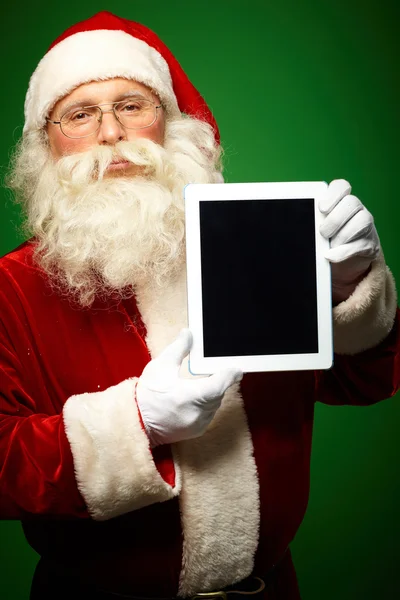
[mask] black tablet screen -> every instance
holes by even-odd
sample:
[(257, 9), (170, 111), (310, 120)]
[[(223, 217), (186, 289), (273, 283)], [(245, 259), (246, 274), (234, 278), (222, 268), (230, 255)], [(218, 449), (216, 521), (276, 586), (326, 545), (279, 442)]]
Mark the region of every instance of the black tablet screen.
[(318, 353), (315, 246), (314, 203), (312, 199), (267, 200), (200, 201), (203, 324), (204, 332), (204, 356), (222, 356), (309, 353)]

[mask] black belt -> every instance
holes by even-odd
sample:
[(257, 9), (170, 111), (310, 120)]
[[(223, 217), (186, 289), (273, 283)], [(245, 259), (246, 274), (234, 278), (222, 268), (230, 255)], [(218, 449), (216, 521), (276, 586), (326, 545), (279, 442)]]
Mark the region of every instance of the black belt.
[[(223, 588), (223, 589), (210, 592), (200, 592), (186, 598), (186, 600), (245, 600), (244, 596), (260, 596), (263, 592), (272, 582), (276, 574), (279, 563), (275, 564), (263, 577), (251, 576), (235, 584)], [(155, 597), (135, 596), (120, 594), (103, 590), (98, 590), (98, 599), (96, 595), (96, 600), (179, 600), (183, 600), (178, 597)]]
[[(38, 567), (44, 562), (46, 566), (44, 575), (45, 589), (43, 589), (43, 575), (39, 577), (38, 585), (32, 587), (36, 592), (30, 597), (36, 600), (47, 600), (51, 598), (82, 600), (184, 600), (178, 597), (150, 597), (113, 592), (96, 587), (74, 576), (59, 565), (55, 568), (53, 561), (47, 561), (42, 558), (39, 562)], [(252, 596), (251, 600), (257, 596), (260, 598), (264, 591), (274, 582), (282, 558), (263, 576), (252, 575), (237, 583), (212, 592), (198, 592), (185, 600), (246, 600), (243, 596)], [(53, 594), (57, 590), (57, 597)]]
[[(187, 598), (187, 600), (235, 600), (236, 596), (238, 600), (239, 600), (239, 596), (256, 596), (262, 593), (267, 584), (264, 578), (256, 577), (248, 577), (250, 578), (238, 583), (236, 587), (233, 585), (218, 591), (199, 593), (196, 594)], [(154, 597), (134, 596), (115, 593), (99, 590), (96, 594), (96, 600), (111, 600), (115, 599), (126, 600), (179, 600), (179, 598), (173, 597)], [(252, 584), (252, 589), (243, 589), (243, 583)], [(240, 600), (244, 600), (242, 597)]]

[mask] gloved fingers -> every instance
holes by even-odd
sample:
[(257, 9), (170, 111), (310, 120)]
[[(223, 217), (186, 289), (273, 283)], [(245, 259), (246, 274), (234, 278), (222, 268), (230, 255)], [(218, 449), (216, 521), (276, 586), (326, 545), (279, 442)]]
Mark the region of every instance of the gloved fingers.
[(223, 395), (228, 388), (242, 379), (243, 373), (240, 369), (232, 368), (224, 369), (206, 378), (196, 380), (197, 390), (198, 393), (201, 398), (201, 403), (209, 403), (212, 405), (213, 400), (220, 401)]
[(181, 330), (175, 340), (167, 346), (159, 355), (156, 360), (175, 369), (179, 368), (183, 360), (188, 354), (191, 348), (193, 340), (191, 331), (186, 328)]
[(377, 257), (379, 250), (379, 245), (374, 240), (366, 238), (360, 238), (360, 239), (332, 248), (325, 253), (325, 257), (332, 263), (339, 263), (356, 256), (369, 258), (371, 262)]
[(320, 228), (320, 232), (324, 237), (329, 239), (335, 235), (345, 224), (353, 219), (355, 215), (364, 209), (363, 205), (357, 197), (352, 195), (348, 195), (340, 201), (324, 220)]
[(192, 342), (192, 335), (189, 329), (182, 329), (174, 341), (170, 344), (160, 353), (158, 357), (150, 361), (146, 366), (141, 375), (140, 380), (150, 390), (158, 392), (165, 391), (171, 387), (176, 382), (180, 366), (183, 359), (189, 352)]
[(347, 195), (351, 193), (351, 185), (346, 180), (342, 179), (338, 179), (332, 181), (329, 185), (325, 193), (321, 199), (319, 203), (319, 210), (324, 214), (329, 214), (338, 203)]
[(353, 216), (330, 240), (330, 247), (333, 248), (350, 242), (363, 237), (368, 238), (373, 238), (377, 236), (372, 215), (367, 210), (362, 210)]

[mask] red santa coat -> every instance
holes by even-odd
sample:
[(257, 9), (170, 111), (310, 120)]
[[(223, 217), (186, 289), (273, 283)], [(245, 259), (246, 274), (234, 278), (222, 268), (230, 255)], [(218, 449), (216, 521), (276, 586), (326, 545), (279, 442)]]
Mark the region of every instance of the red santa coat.
[[(147, 362), (164, 348), (187, 322), (184, 274), (166, 289), (137, 289), (136, 299), (96, 301), (90, 309), (83, 309), (51, 290), (46, 277), (32, 261), (32, 243), (26, 243), (0, 260), (0, 519), (22, 519), (26, 537), (36, 551), (82, 572), (86, 578), (115, 591), (168, 596), (218, 589), (253, 574), (265, 574), (282, 556), (301, 523), (308, 501), (311, 440), (315, 402), (368, 405), (393, 395), (398, 388), (400, 338), (396, 322), (396, 296), (392, 277), (381, 255), (349, 300), (334, 308), (335, 360), (332, 370), (248, 374), (228, 391), (214, 421), (202, 437), (150, 450), (135, 401), (135, 384)], [(294, 585), (280, 597), (298, 597)]]

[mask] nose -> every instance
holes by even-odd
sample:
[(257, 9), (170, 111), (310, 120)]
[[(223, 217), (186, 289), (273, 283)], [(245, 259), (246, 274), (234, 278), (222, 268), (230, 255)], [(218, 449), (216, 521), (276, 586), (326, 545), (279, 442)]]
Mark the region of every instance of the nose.
[(98, 131), (98, 144), (107, 144), (114, 145), (116, 142), (121, 141), (126, 139), (126, 133), (122, 125), (116, 118), (112, 110), (103, 111), (102, 119), (100, 127)]

